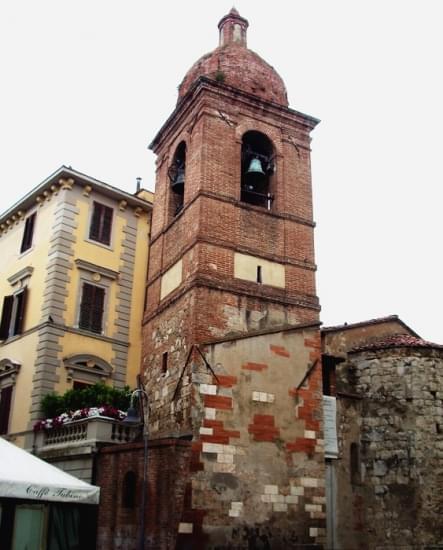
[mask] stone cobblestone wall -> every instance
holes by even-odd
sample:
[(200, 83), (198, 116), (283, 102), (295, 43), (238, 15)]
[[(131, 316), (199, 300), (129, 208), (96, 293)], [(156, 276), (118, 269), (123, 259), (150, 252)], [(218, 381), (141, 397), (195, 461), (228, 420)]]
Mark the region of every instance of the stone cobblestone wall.
[(343, 397), (339, 399), (338, 413), (340, 452), (342, 459), (337, 465), (338, 494), (337, 509), (337, 524), (341, 548), (359, 548), (363, 549), (382, 548), (426, 548), (443, 543), (443, 352), (437, 349), (411, 348), (394, 348), (350, 353), (346, 362), (341, 364), (338, 373), (338, 388), (343, 387), (361, 398)]

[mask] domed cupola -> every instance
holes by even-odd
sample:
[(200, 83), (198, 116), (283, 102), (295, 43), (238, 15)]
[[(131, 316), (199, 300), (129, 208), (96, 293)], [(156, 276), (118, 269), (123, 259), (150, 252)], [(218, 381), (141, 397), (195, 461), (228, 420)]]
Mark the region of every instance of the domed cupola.
[(218, 25), (219, 31), (219, 47), (199, 59), (186, 74), (179, 87), (178, 103), (182, 100), (197, 79), (203, 76), (236, 88), (270, 102), (288, 107), (288, 102), (286, 89), (283, 81), (274, 68), (264, 61), (258, 54), (247, 48), (247, 35), (248, 21), (239, 15), (236, 9), (232, 8), (230, 12), (221, 19)]

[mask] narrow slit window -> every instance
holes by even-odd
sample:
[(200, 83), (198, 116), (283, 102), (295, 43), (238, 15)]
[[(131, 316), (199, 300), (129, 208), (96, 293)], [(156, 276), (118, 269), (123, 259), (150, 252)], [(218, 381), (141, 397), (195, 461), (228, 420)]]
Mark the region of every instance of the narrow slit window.
[(168, 368), (168, 352), (164, 352), (162, 356), (162, 373), (164, 374), (167, 372)]
[(256, 282), (261, 284), (263, 282), (262, 279), (262, 267), (261, 265), (257, 265)]
[(135, 507), (136, 501), (136, 495), (137, 479), (136, 474), (132, 471), (128, 471), (125, 475), (123, 482), (122, 493), (122, 507), (124, 508), (131, 509)]
[(360, 454), (359, 445), (356, 443), (351, 443), (350, 450), (350, 462), (351, 484), (358, 484), (360, 481)]

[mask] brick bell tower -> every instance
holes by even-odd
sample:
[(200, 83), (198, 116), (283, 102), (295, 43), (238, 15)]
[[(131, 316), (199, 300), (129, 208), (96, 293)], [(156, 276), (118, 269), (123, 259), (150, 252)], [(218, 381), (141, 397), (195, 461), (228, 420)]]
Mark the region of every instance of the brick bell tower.
[(285, 85), (274, 69), (255, 53), (247, 48), (247, 21), (234, 9), (219, 22), (219, 47), (195, 62), (180, 84), (177, 106), (149, 146), (157, 156), (157, 172), (152, 224), (146, 307), (144, 319), (144, 352), (141, 372), (150, 396), (150, 437), (191, 436), (195, 431), (192, 391), (192, 347), (219, 338), (318, 321), (319, 305), (315, 287), (315, 275), (310, 157), (310, 133), (319, 121), (289, 108)]

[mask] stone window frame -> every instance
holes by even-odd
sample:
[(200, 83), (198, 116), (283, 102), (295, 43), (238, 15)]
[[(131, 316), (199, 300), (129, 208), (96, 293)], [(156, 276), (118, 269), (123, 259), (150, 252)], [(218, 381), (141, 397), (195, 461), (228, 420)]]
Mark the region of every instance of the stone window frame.
[(16, 384), (16, 379), (21, 367), (21, 364), (11, 359), (7, 358), (0, 359), (0, 389), (7, 386)]
[[(119, 272), (92, 263), (78, 258), (75, 263), (79, 271), (79, 280), (78, 285), (74, 327), (80, 330), (98, 336), (108, 334), (108, 319), (109, 299), (113, 284), (119, 278)], [(79, 327), (81, 306), (83, 291), (83, 283), (87, 283), (104, 289), (104, 298), (102, 322), (102, 330), (100, 333), (91, 331)]]
[(12, 286), (16, 285), (17, 283), (21, 283), (21, 286), (24, 286), (24, 283), (25, 279), (31, 276), (34, 270), (35, 269), (31, 266), (27, 266), (25, 267), (9, 277), (8, 276), (8, 281), (11, 285)]
[(113, 375), (113, 368), (108, 362), (101, 358), (92, 354), (86, 353), (81, 354), (76, 354), (65, 357), (62, 361), (63, 365), (66, 370), (66, 378), (68, 383), (76, 381), (83, 382), (89, 384), (94, 384), (100, 382), (104, 383), (108, 380), (112, 379)]

